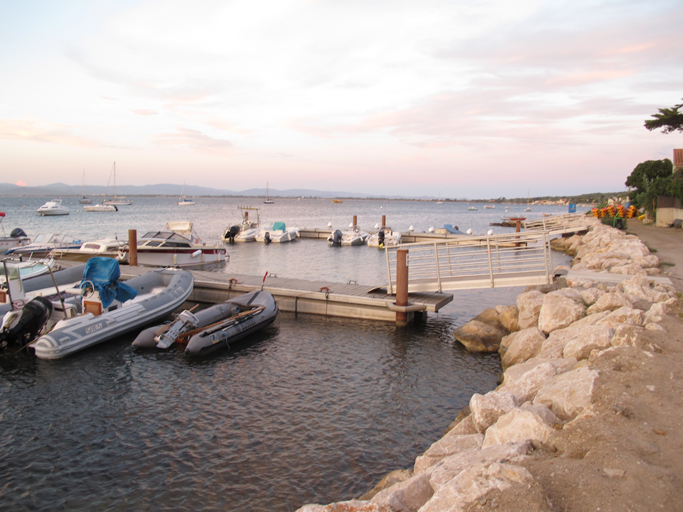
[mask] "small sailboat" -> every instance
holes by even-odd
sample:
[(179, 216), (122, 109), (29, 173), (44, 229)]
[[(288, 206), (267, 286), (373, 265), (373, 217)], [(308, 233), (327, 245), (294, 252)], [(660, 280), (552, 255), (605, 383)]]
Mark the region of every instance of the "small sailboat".
[(269, 196), (269, 187), (267, 182), (266, 197), (264, 201), (264, 204), (274, 204), (274, 202)]
[(131, 205), (133, 201), (132, 200), (128, 200), (123, 197), (118, 197), (116, 194), (116, 172), (115, 161), (114, 163), (112, 173), (110, 179), (113, 177), (113, 189), (114, 199), (106, 199), (102, 202), (106, 205), (112, 205), (116, 206), (127, 205)]
[(82, 191), (84, 195), (80, 198), (79, 197), (78, 202), (81, 204), (92, 204), (92, 199), (89, 198), (85, 196), (85, 170), (83, 170), (82, 187)]
[(185, 183), (184, 182), (182, 191), (179, 200), (177, 204), (180, 206), (186, 206), (195, 205), (194, 201), (185, 197), (184, 192)]

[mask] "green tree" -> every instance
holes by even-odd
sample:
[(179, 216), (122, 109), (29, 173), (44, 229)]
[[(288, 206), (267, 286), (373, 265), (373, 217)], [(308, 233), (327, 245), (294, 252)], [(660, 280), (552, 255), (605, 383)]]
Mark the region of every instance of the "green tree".
[(678, 110), (683, 107), (683, 103), (681, 104), (675, 105), (671, 108), (659, 108), (659, 113), (651, 115), (655, 119), (646, 120), (643, 125), (650, 131), (662, 128), (662, 133), (670, 133), (674, 131), (683, 132), (683, 113)]
[(636, 197), (645, 192), (651, 182), (658, 178), (664, 178), (672, 175), (673, 169), (673, 163), (667, 158), (662, 160), (650, 160), (641, 163), (636, 166), (625, 182), (626, 186), (637, 189), (635, 191)]

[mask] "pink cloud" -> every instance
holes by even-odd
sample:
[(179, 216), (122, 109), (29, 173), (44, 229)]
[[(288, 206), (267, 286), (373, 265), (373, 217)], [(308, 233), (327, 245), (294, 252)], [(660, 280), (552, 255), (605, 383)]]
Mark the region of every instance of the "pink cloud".
[(158, 145), (168, 147), (177, 147), (201, 153), (215, 154), (224, 155), (233, 153), (233, 145), (229, 140), (213, 138), (197, 130), (182, 128), (178, 128), (176, 133), (168, 133), (160, 134), (154, 137), (155, 140)]
[(156, 115), (159, 113), (155, 110), (151, 109), (140, 109), (136, 110), (131, 110), (131, 112), (135, 114), (141, 116), (145, 116)]
[(102, 144), (68, 132), (71, 128), (71, 126), (59, 124), (38, 120), (16, 119), (0, 119), (0, 139), (19, 140), (42, 143), (58, 144), (59, 145), (83, 147), (98, 147)]
[(16, 186), (25, 187), (27, 186), (25, 182), (22, 180), (20, 180), (15, 183)]

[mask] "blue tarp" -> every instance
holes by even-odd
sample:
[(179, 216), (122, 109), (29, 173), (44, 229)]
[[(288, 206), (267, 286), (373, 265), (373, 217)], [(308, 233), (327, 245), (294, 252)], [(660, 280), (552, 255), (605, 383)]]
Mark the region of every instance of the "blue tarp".
[(81, 286), (86, 282), (91, 283), (99, 293), (103, 308), (107, 308), (115, 299), (121, 302), (134, 298), (137, 294), (137, 290), (126, 284), (118, 281), (120, 274), (119, 262), (112, 258), (102, 257), (95, 257), (88, 260), (83, 275)]

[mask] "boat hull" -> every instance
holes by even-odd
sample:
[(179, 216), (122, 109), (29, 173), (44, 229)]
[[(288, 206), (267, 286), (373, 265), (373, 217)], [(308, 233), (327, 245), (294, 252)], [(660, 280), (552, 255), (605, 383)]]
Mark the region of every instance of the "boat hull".
[[(159, 268), (125, 282), (129, 285), (138, 290), (138, 296), (99, 316), (95, 316), (90, 313), (58, 322), (51, 332), (41, 337), (31, 345), (37, 357), (41, 359), (59, 359), (87, 348), (122, 335), (145, 325), (159, 320), (183, 304), (192, 292), (194, 281), (191, 273), (181, 270)], [(156, 288), (164, 288), (160, 293), (146, 293)]]
[[(187, 354), (196, 356), (208, 354), (223, 348), (228, 348), (237, 341), (272, 324), (276, 319), (279, 309), (272, 295), (269, 291), (258, 290), (227, 301), (227, 303), (245, 309), (243, 317), (229, 318), (220, 325), (206, 330), (191, 337), (185, 350)], [(248, 308), (263, 308), (252, 315), (248, 315)]]
[(138, 259), (138, 265), (142, 266), (159, 267), (189, 267), (206, 265), (225, 262), (227, 250), (222, 248), (203, 249), (197, 248), (193, 248), (186, 250), (180, 250), (144, 248), (138, 247), (137, 255)]

